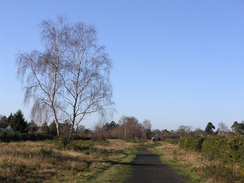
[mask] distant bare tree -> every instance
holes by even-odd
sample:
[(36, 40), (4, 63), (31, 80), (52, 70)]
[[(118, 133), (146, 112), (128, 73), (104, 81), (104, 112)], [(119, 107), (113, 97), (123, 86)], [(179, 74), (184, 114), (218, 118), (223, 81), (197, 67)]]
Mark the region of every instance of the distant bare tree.
[(134, 139), (136, 136), (137, 138), (142, 136), (141, 131), (141, 124), (139, 124), (138, 120), (134, 117), (122, 116), (120, 120), (119, 121), (120, 128), (123, 129), (124, 134), (124, 138), (127, 139)]
[(151, 125), (152, 127), (151, 122), (152, 121), (145, 119), (143, 122), (143, 126), (146, 130), (147, 129), (151, 130)]
[(189, 126), (182, 125), (178, 127), (177, 134), (181, 136), (181, 137), (185, 136), (189, 136), (191, 134), (189, 133), (193, 131), (191, 129), (193, 128), (190, 126)]
[(96, 137), (102, 139), (104, 136), (105, 129), (104, 131), (103, 127), (105, 126), (105, 122), (104, 122), (100, 120), (98, 123), (97, 122), (94, 128), (94, 133)]
[(202, 129), (198, 128), (196, 128), (193, 132), (194, 135), (197, 136), (204, 136), (204, 131)]
[(161, 132), (163, 140), (165, 138), (169, 138), (171, 136), (170, 132), (166, 129), (162, 130)]
[(147, 119), (143, 121), (142, 125), (143, 129), (142, 127), (143, 131), (143, 137), (147, 139), (150, 139), (151, 135), (151, 125), (152, 127), (150, 120), (147, 120)]
[(218, 124), (218, 135), (224, 136), (228, 133), (226, 132), (229, 132), (229, 129), (225, 123), (221, 122)]
[(33, 51), (29, 54), (25, 53), (20, 53), (17, 60), (18, 70), (18, 75), (21, 79), (26, 81), (25, 92), (25, 102), (29, 102), (33, 98), (34, 104), (32, 108), (33, 117), (37, 114), (50, 114), (54, 117), (58, 135), (60, 135), (59, 130), (59, 123), (60, 115), (68, 116), (71, 124), (70, 137), (72, 136), (75, 127), (77, 128), (86, 115), (96, 112), (100, 112), (100, 114), (105, 114), (106, 109), (113, 104), (112, 97), (112, 91), (109, 78), (111, 62), (104, 46), (99, 46), (97, 43), (96, 32), (94, 27), (86, 25), (82, 23), (72, 24), (64, 17), (58, 17), (57, 21), (45, 20), (40, 24), (41, 28), (41, 36), (42, 40), (45, 44), (45, 51), (41, 53), (37, 51)]

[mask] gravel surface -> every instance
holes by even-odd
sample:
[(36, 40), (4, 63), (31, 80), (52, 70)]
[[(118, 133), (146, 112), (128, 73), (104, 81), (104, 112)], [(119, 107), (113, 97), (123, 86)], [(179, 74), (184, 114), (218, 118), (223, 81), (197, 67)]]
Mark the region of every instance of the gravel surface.
[(138, 149), (137, 158), (133, 161), (131, 165), (133, 170), (132, 175), (128, 180), (126, 183), (185, 183), (186, 179), (184, 176), (178, 174), (172, 169), (167, 165), (163, 164), (157, 155), (152, 153), (148, 151), (146, 147), (139, 147)]

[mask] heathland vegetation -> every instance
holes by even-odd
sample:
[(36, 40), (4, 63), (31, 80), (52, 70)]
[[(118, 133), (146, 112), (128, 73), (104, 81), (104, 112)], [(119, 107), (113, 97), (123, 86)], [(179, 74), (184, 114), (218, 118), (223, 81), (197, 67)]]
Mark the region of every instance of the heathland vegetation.
[[(1, 143), (0, 158), (0, 182), (97, 182), (106, 182), (110, 179), (114, 180), (119, 179), (123, 180), (123, 178), (127, 176), (115, 171), (122, 169), (125, 174), (131, 168), (127, 165), (135, 158), (135, 143), (117, 140), (90, 140), (88, 141), (78, 140), (66, 145), (59, 141), (49, 141), (35, 142), (27, 141), (19, 142)], [(106, 172), (106, 178), (100, 175)]]
[(171, 162), (179, 162), (183, 164), (184, 169), (187, 169), (192, 172), (196, 172), (199, 176), (194, 180), (198, 182), (203, 182), (199, 180), (203, 180), (209, 182), (229, 183), (236, 182), (244, 182), (244, 134), (233, 134), (228, 137), (224, 136), (216, 135), (202, 137), (198, 136), (194, 137), (182, 137), (179, 139), (165, 139), (165, 143), (166, 142), (173, 144), (173, 146), (169, 146), (164, 144), (160, 147), (162, 152), (166, 154), (167, 158), (171, 160)]
[(98, 123), (93, 130), (80, 126), (71, 140), (69, 137), (70, 126), (67, 120), (60, 124), (60, 133), (59, 137), (56, 132), (55, 123), (38, 125), (33, 121), (28, 123), (25, 119), (20, 109), (15, 114), (7, 116), (1, 116), (0, 123), (10, 127), (0, 133), (1, 147), (0, 154), (0, 180), (3, 182), (65, 182), (85, 182), (83, 181), (95, 182), (99, 178), (100, 182), (108, 182), (111, 180), (118, 182), (123, 180), (129, 176), (130, 163), (135, 157), (135, 147), (141, 145), (156, 144), (153, 149), (158, 153), (162, 155), (163, 162), (167, 162), (181, 171), (193, 182), (244, 182), (244, 144), (244, 123), (234, 122), (230, 131), (224, 123), (220, 123), (218, 129), (214, 131), (215, 127), (211, 122), (207, 123), (205, 130), (197, 129), (192, 131), (190, 126), (181, 126), (176, 130), (152, 130), (150, 121), (146, 120), (141, 123), (134, 117), (122, 116), (118, 123), (113, 121), (109, 123)]

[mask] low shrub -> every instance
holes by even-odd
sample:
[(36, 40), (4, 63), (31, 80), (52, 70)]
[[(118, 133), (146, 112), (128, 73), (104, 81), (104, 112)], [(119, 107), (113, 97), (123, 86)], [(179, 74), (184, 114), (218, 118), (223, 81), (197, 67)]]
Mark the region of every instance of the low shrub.
[(91, 142), (95, 144), (93, 145), (108, 145), (109, 143), (109, 141), (105, 139), (92, 139)]
[(217, 159), (227, 163), (236, 163), (240, 164), (240, 166), (244, 168), (244, 135), (238, 135), (240, 136), (236, 136), (229, 138), (227, 138), (219, 136), (212, 137), (205, 140), (203, 144), (202, 154), (207, 158), (211, 160), (212, 159)]
[(50, 136), (43, 134), (34, 134), (22, 133), (10, 131), (2, 131), (0, 134), (0, 142), (9, 142), (26, 141), (28, 140), (33, 141), (40, 141), (48, 139), (52, 139), (51, 136)]
[(234, 166), (231, 166), (227, 164), (219, 162), (218, 162), (216, 163), (215, 163), (207, 165), (203, 168), (203, 176), (206, 177), (211, 178), (216, 182), (230, 183), (237, 182), (244, 182), (244, 176), (243, 176), (241, 171), (234, 168)]
[(71, 145), (71, 146), (73, 149), (74, 150), (82, 151), (86, 150), (90, 150), (94, 148), (94, 142), (90, 140), (89, 141), (77, 140), (78, 141), (74, 141)]
[(65, 147), (69, 142), (69, 138), (66, 136), (60, 135), (62, 136), (58, 137), (58, 142), (62, 143), (60, 144), (63, 145)]
[[(179, 143), (178, 142), (180, 148), (187, 150), (199, 152), (202, 154), (204, 160), (203, 163), (204, 165), (201, 171), (205, 178), (210, 178), (216, 182), (221, 182), (225, 183), (234, 182), (244, 182), (244, 135), (239, 135), (228, 138), (222, 136), (202, 137), (184, 137), (180, 138)], [(175, 139), (165, 139), (164, 141), (168, 142), (172, 144), (176, 143)]]
[(176, 145), (177, 144), (179, 143), (179, 138), (167, 138), (163, 140), (165, 141), (165, 142)]

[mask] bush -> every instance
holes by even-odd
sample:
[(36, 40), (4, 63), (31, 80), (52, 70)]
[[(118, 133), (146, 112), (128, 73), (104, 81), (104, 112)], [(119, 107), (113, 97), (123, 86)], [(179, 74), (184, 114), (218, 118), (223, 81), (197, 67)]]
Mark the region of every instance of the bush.
[(0, 135), (1, 142), (10, 142), (10, 140), (9, 133), (6, 131), (2, 131)]
[(2, 142), (19, 141), (25, 141), (29, 140), (33, 141), (42, 140), (51, 139), (51, 137), (47, 135), (41, 134), (29, 134), (16, 132), (10, 131), (4, 131), (0, 133), (0, 141)]
[(72, 144), (73, 149), (75, 150), (82, 151), (86, 150), (90, 150), (94, 148), (94, 142), (90, 140), (91, 141), (76, 140), (78, 141), (74, 141)]
[(223, 163), (219, 163), (219, 162), (215, 164), (206, 165), (203, 169), (203, 173), (205, 177), (211, 177), (214, 181), (218, 182), (229, 183), (238, 182), (242, 182), (244, 181), (244, 177), (241, 174), (241, 172), (236, 172), (235, 168), (233, 168), (233, 167)]
[(205, 157), (209, 159), (213, 159), (216, 158), (225, 162), (232, 163), (240, 163), (243, 167), (244, 159), (244, 155), (243, 157), (244, 151), (244, 135), (240, 135), (229, 138), (226, 138), (218, 136), (209, 138), (203, 143), (203, 148), (202, 152)]
[[(244, 182), (244, 135), (239, 135), (233, 137), (227, 138), (220, 136), (214, 136), (209, 138), (199, 137), (184, 137), (179, 140), (179, 146), (186, 150), (190, 150), (200, 152), (202, 153), (203, 157), (210, 161), (208, 165), (205, 165), (205, 168), (203, 168), (203, 172), (206, 177), (210, 177), (219, 182)], [(171, 140), (166, 140), (169, 141)]]
[(226, 141), (227, 143), (227, 139), (225, 137), (221, 136), (213, 136), (215, 137), (208, 138), (203, 144), (202, 154), (208, 159), (210, 160), (217, 159), (223, 159), (223, 155), (224, 155), (226, 150), (228, 147)]
[(167, 138), (163, 140), (165, 141), (165, 142), (176, 145), (177, 144), (179, 143), (179, 138)]
[(58, 137), (58, 141), (64, 146), (66, 146), (69, 142), (69, 137), (61, 135), (62, 136)]
[(202, 145), (205, 139), (204, 137), (184, 137), (180, 138), (179, 142), (179, 146), (184, 149), (187, 150), (195, 151), (200, 152), (202, 149)]
[[(93, 151), (103, 151), (99, 149), (97, 149), (93, 146), (98, 145), (104, 145), (104, 146), (108, 144), (109, 142), (110, 141), (99, 139), (93, 139), (91, 140), (77, 140), (70, 142), (72, 143), (68, 145), (67, 148), (72, 149), (78, 151), (88, 151), (86, 152)], [(104, 151), (106, 151), (106, 150), (102, 150)]]

